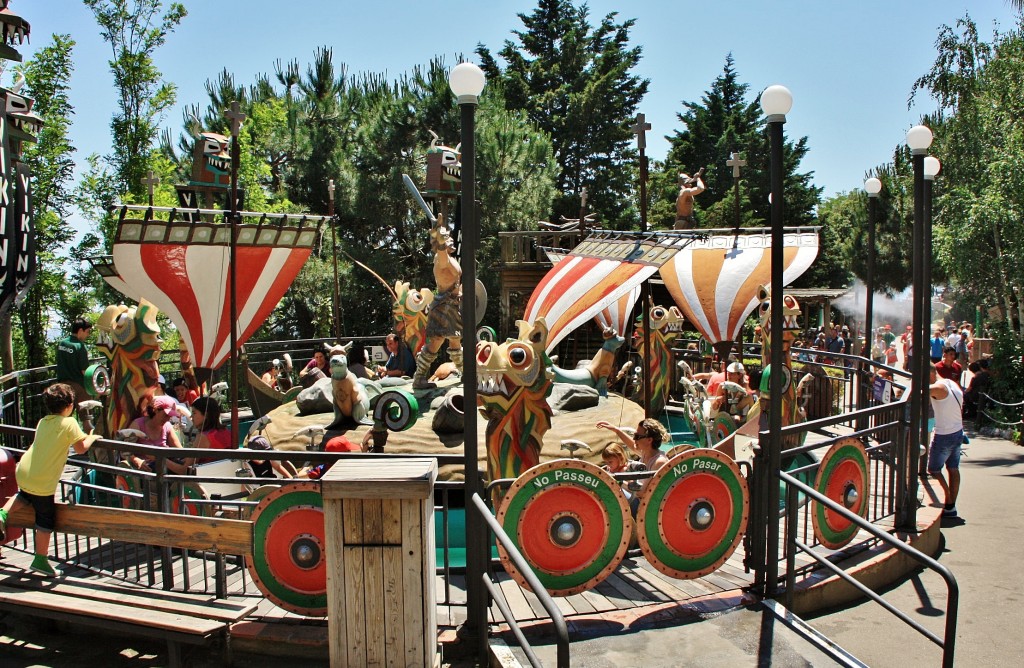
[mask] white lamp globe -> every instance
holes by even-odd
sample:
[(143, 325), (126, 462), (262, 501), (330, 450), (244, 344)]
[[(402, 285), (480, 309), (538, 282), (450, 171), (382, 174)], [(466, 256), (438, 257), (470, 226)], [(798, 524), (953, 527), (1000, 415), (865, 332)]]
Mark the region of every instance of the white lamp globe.
[(865, 180), (864, 187), (869, 196), (877, 196), (881, 192), (882, 184), (878, 178), (872, 177)]
[(485, 86), (485, 76), (482, 70), (475, 64), (468, 62), (462, 62), (452, 69), (449, 75), (449, 87), (457, 97), (459, 103), (470, 102), (474, 104)]
[(771, 85), (765, 89), (761, 95), (760, 102), (763, 111), (768, 117), (779, 116), (784, 117), (791, 110), (793, 102), (792, 94), (785, 86), (779, 85)]
[(924, 178), (931, 180), (938, 175), (941, 169), (941, 164), (939, 160), (933, 156), (926, 156), (924, 160)]
[(913, 127), (907, 132), (906, 139), (907, 146), (916, 154), (926, 151), (932, 143), (933, 137), (931, 130), (927, 127), (923, 125), (918, 125)]

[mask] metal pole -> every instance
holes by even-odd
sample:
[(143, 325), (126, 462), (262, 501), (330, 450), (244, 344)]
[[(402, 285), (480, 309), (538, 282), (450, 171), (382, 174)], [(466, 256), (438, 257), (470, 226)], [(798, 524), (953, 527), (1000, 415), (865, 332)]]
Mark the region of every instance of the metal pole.
[[(650, 286), (648, 281), (644, 281), (641, 291), (642, 325), (644, 330), (643, 353), (644, 358), (642, 371), (644, 387), (643, 398), (643, 405), (645, 418), (651, 417), (651, 385), (652, 379), (650, 378), (651, 342), (652, 336), (650, 318), (650, 310), (652, 298)], [(650, 124), (646, 122), (644, 114), (640, 113), (636, 118), (636, 123), (633, 130), (637, 137), (639, 153), (639, 179), (641, 230), (645, 233), (649, 231), (647, 217), (647, 196), (646, 185), (648, 172), (647, 159), (645, 152), (646, 144), (646, 130), (650, 129)]]
[(864, 326), (868, 353), (867, 358), (871, 357), (871, 347), (874, 338), (873, 325), (873, 296), (875, 289), (875, 254), (878, 194), (869, 194), (867, 256), (866, 285), (865, 322)]
[(331, 227), (332, 245), (333, 281), (333, 305), (334, 327), (335, 338), (340, 341), (341, 337), (340, 292), (336, 238), (335, 202), (334, 196), (335, 192), (334, 180), (330, 179), (328, 186), (329, 202), (328, 213), (331, 219), (330, 223)]
[[(930, 349), (931, 305), (932, 291), (931, 287), (932, 223), (932, 178), (923, 175), (923, 208), (921, 268), (922, 280), (921, 320), (922, 322), (921, 337), (923, 341), (920, 356), (919, 373), (922, 380), (921, 393), (921, 414), (920, 433), (921, 443), (928, 443), (928, 416), (930, 405), (930, 395), (928, 388), (930, 377), (930, 353)], [(920, 464), (926, 466), (926, 461)]]
[(915, 152), (912, 157), (914, 184), (914, 212), (912, 262), (912, 344), (914, 353), (909, 370), (912, 375), (908, 445), (906, 470), (900, 472), (908, 481), (902, 503), (898, 528), (905, 531), (916, 531), (916, 512), (918, 484), (918, 473), (920, 454), (921, 420), (923, 408), (922, 399), (925, 395), (926, 379), (922, 379), (922, 368), (919, 363), (923, 356), (922, 318), (923, 278), (922, 272), (924, 213), (924, 189), (923, 166), (926, 151)]
[(470, 499), (475, 494), (482, 495), (478, 465), (476, 337), (476, 306), (475, 302), (476, 262), (475, 255), (478, 246), (479, 232), (476, 219), (475, 198), (475, 144), (474, 140), (476, 100), (468, 101), (460, 99), (461, 120), (462, 180), (461, 232), (462, 236), (462, 326), (464, 417), (464, 453), (467, 545), (466, 550), (467, 607), (466, 633), (480, 644), (481, 656), (487, 656), (487, 604), (482, 579), (486, 569), (486, 528), (481, 517), (475, 512), (470, 512)]
[(238, 377), (237, 284), (237, 238), (240, 218), (238, 214), (238, 167), (240, 159), (239, 131), (241, 124), (247, 116), (239, 110), (239, 103), (233, 100), (230, 111), (226, 114), (231, 122), (232, 145), (231, 150), (232, 163), (231, 168), (230, 207), (230, 262), (229, 284), (230, 298), (230, 347), (231, 351), (230, 364), (231, 438), (232, 447), (237, 447), (239, 432), (238, 401)]
[(771, 329), (769, 439), (768, 473), (763, 478), (767, 485), (765, 510), (767, 547), (766, 554), (766, 596), (774, 596), (778, 591), (779, 549), (779, 505), (780, 495), (777, 474), (781, 467), (782, 436), (780, 432), (782, 428), (783, 338), (784, 206), (783, 126), (785, 122), (785, 115), (768, 116), (768, 129), (770, 144), (770, 173), (772, 246), (771, 251), (771, 306), (770, 325)]

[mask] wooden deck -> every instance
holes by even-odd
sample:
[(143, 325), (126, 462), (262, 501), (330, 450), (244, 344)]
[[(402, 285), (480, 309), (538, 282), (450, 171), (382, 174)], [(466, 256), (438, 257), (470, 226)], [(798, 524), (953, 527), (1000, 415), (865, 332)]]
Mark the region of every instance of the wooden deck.
[[(718, 570), (701, 578), (683, 581), (662, 574), (641, 555), (626, 558), (612, 575), (592, 589), (572, 596), (554, 598), (555, 604), (570, 623), (584, 619), (617, 619), (619, 624), (657, 611), (661, 619), (672, 616), (672, 610), (678, 607), (680, 614), (715, 598), (736, 601), (753, 582), (752, 573), (744, 572), (742, 544)], [(87, 579), (137, 592), (148, 587), (162, 589), (163, 576), (159, 549), (79, 538), (57, 534), (58, 556), (53, 562), (60, 572), (71, 577)], [(228, 598), (248, 601), (258, 605), (245, 621), (267, 624), (289, 624), (326, 627), (325, 618), (307, 617), (283, 610), (264, 598), (251, 580), (240, 558), (228, 557), (225, 561)], [(173, 575), (173, 591), (187, 591), (214, 594), (212, 580), (216, 565), (212, 555), (174, 550), (170, 562)], [(440, 575), (435, 577), (439, 633), (454, 629), (466, 619), (465, 577), (460, 574), (452, 574), (448, 582)], [(499, 570), (496, 579), (516, 620), (527, 625), (543, 624), (549, 617), (537, 597)], [(31, 560), (31, 538), (6, 547), (0, 565), (0, 578), (24, 574)], [(856, 548), (840, 554), (821, 548), (821, 553), (847, 556), (873, 546), (865, 533), (855, 541)], [(491, 605), (490, 622), (501, 625), (505, 621), (497, 607)], [(78, 548), (80, 565), (65, 563), (62, 558)], [(798, 567), (809, 566), (812, 560), (802, 555), (797, 559)], [(153, 550), (153, 564), (151, 569), (147, 550)]]

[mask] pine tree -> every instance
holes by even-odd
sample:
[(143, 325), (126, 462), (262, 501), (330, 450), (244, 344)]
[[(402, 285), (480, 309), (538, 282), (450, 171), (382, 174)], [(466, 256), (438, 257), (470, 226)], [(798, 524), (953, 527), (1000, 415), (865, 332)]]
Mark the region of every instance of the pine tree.
[[(735, 151), (748, 162), (741, 172), (740, 215), (742, 225), (766, 225), (769, 218), (769, 150), (767, 134), (758, 100), (747, 101), (750, 85), (740, 82), (732, 55), (728, 54), (722, 71), (699, 102), (683, 102), (684, 111), (676, 116), (684, 127), (667, 137), (671, 146), (664, 162), (652, 177), (650, 219), (654, 226), (673, 227), (679, 173), (692, 174), (702, 167), (706, 170), (704, 179), (707, 189), (696, 200), (698, 227), (731, 227), (735, 225), (733, 173), (725, 163)], [(800, 163), (808, 150), (807, 137), (795, 141), (785, 141), (784, 152), (786, 210), (785, 223), (788, 227), (815, 224), (815, 208), (820, 200), (821, 188), (813, 186), (812, 173), (798, 173)]]
[(556, 186), (561, 195), (555, 199), (552, 217), (578, 218), (580, 189), (588, 188), (590, 209), (597, 212), (604, 226), (627, 227), (637, 224), (632, 202), (636, 159), (631, 128), (639, 105), (650, 83), (631, 73), (641, 58), (640, 46), (629, 47), (629, 34), (636, 20), (616, 21), (617, 12), (609, 13), (595, 27), (590, 24), (587, 5), (577, 7), (567, 0), (541, 0), (532, 14), (518, 14), (525, 30), (513, 31), (519, 43), (507, 40), (497, 55), (505, 62), (504, 70), (487, 47), (481, 45), (476, 49), (488, 79), (502, 89), (507, 109), (525, 111), (528, 120), (551, 137), (555, 158), (561, 170)]

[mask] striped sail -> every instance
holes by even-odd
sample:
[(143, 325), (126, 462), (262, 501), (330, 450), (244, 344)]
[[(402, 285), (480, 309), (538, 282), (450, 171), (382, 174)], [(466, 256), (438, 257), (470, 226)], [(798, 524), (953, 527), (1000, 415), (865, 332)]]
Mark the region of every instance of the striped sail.
[(598, 233), (584, 241), (556, 263), (535, 289), (528, 303), (524, 319), (534, 323), (538, 317), (545, 317), (549, 327), (547, 351), (552, 351), (564, 337), (606, 309), (614, 309), (613, 318), (628, 318), (629, 311), (619, 305), (620, 298), (636, 290), (679, 250), (680, 238), (649, 235), (639, 238), (624, 234)]
[[(639, 286), (625, 293), (607, 307), (594, 316), (594, 320), (602, 329), (611, 328), (621, 335), (628, 331), (631, 322), (630, 318), (634, 307), (640, 296), (641, 290)], [(568, 250), (549, 248), (543, 248), (544, 252), (553, 266), (570, 254)]]
[[(661, 268), (661, 275), (668, 290), (686, 317), (711, 344), (736, 339), (748, 314), (756, 307), (758, 286), (771, 284), (771, 235), (768, 229), (746, 230), (738, 235), (721, 230), (711, 230), (709, 239), (696, 241), (678, 252), (673, 259)], [(816, 258), (819, 246), (817, 228), (788, 228), (784, 236), (784, 262), (783, 283), (789, 284), (806, 271)]]
[[(121, 219), (113, 250), (113, 263), (117, 274), (104, 277), (111, 286), (136, 299), (145, 298), (174, 321), (196, 367), (216, 369), (230, 356), (230, 278), (232, 270), (230, 259), (230, 226), (221, 223)], [(238, 227), (236, 286), (237, 304), (237, 341), (240, 346), (256, 331), (280, 300), (310, 255), (320, 227), (301, 222), (297, 225), (264, 220), (256, 225), (245, 224)]]

